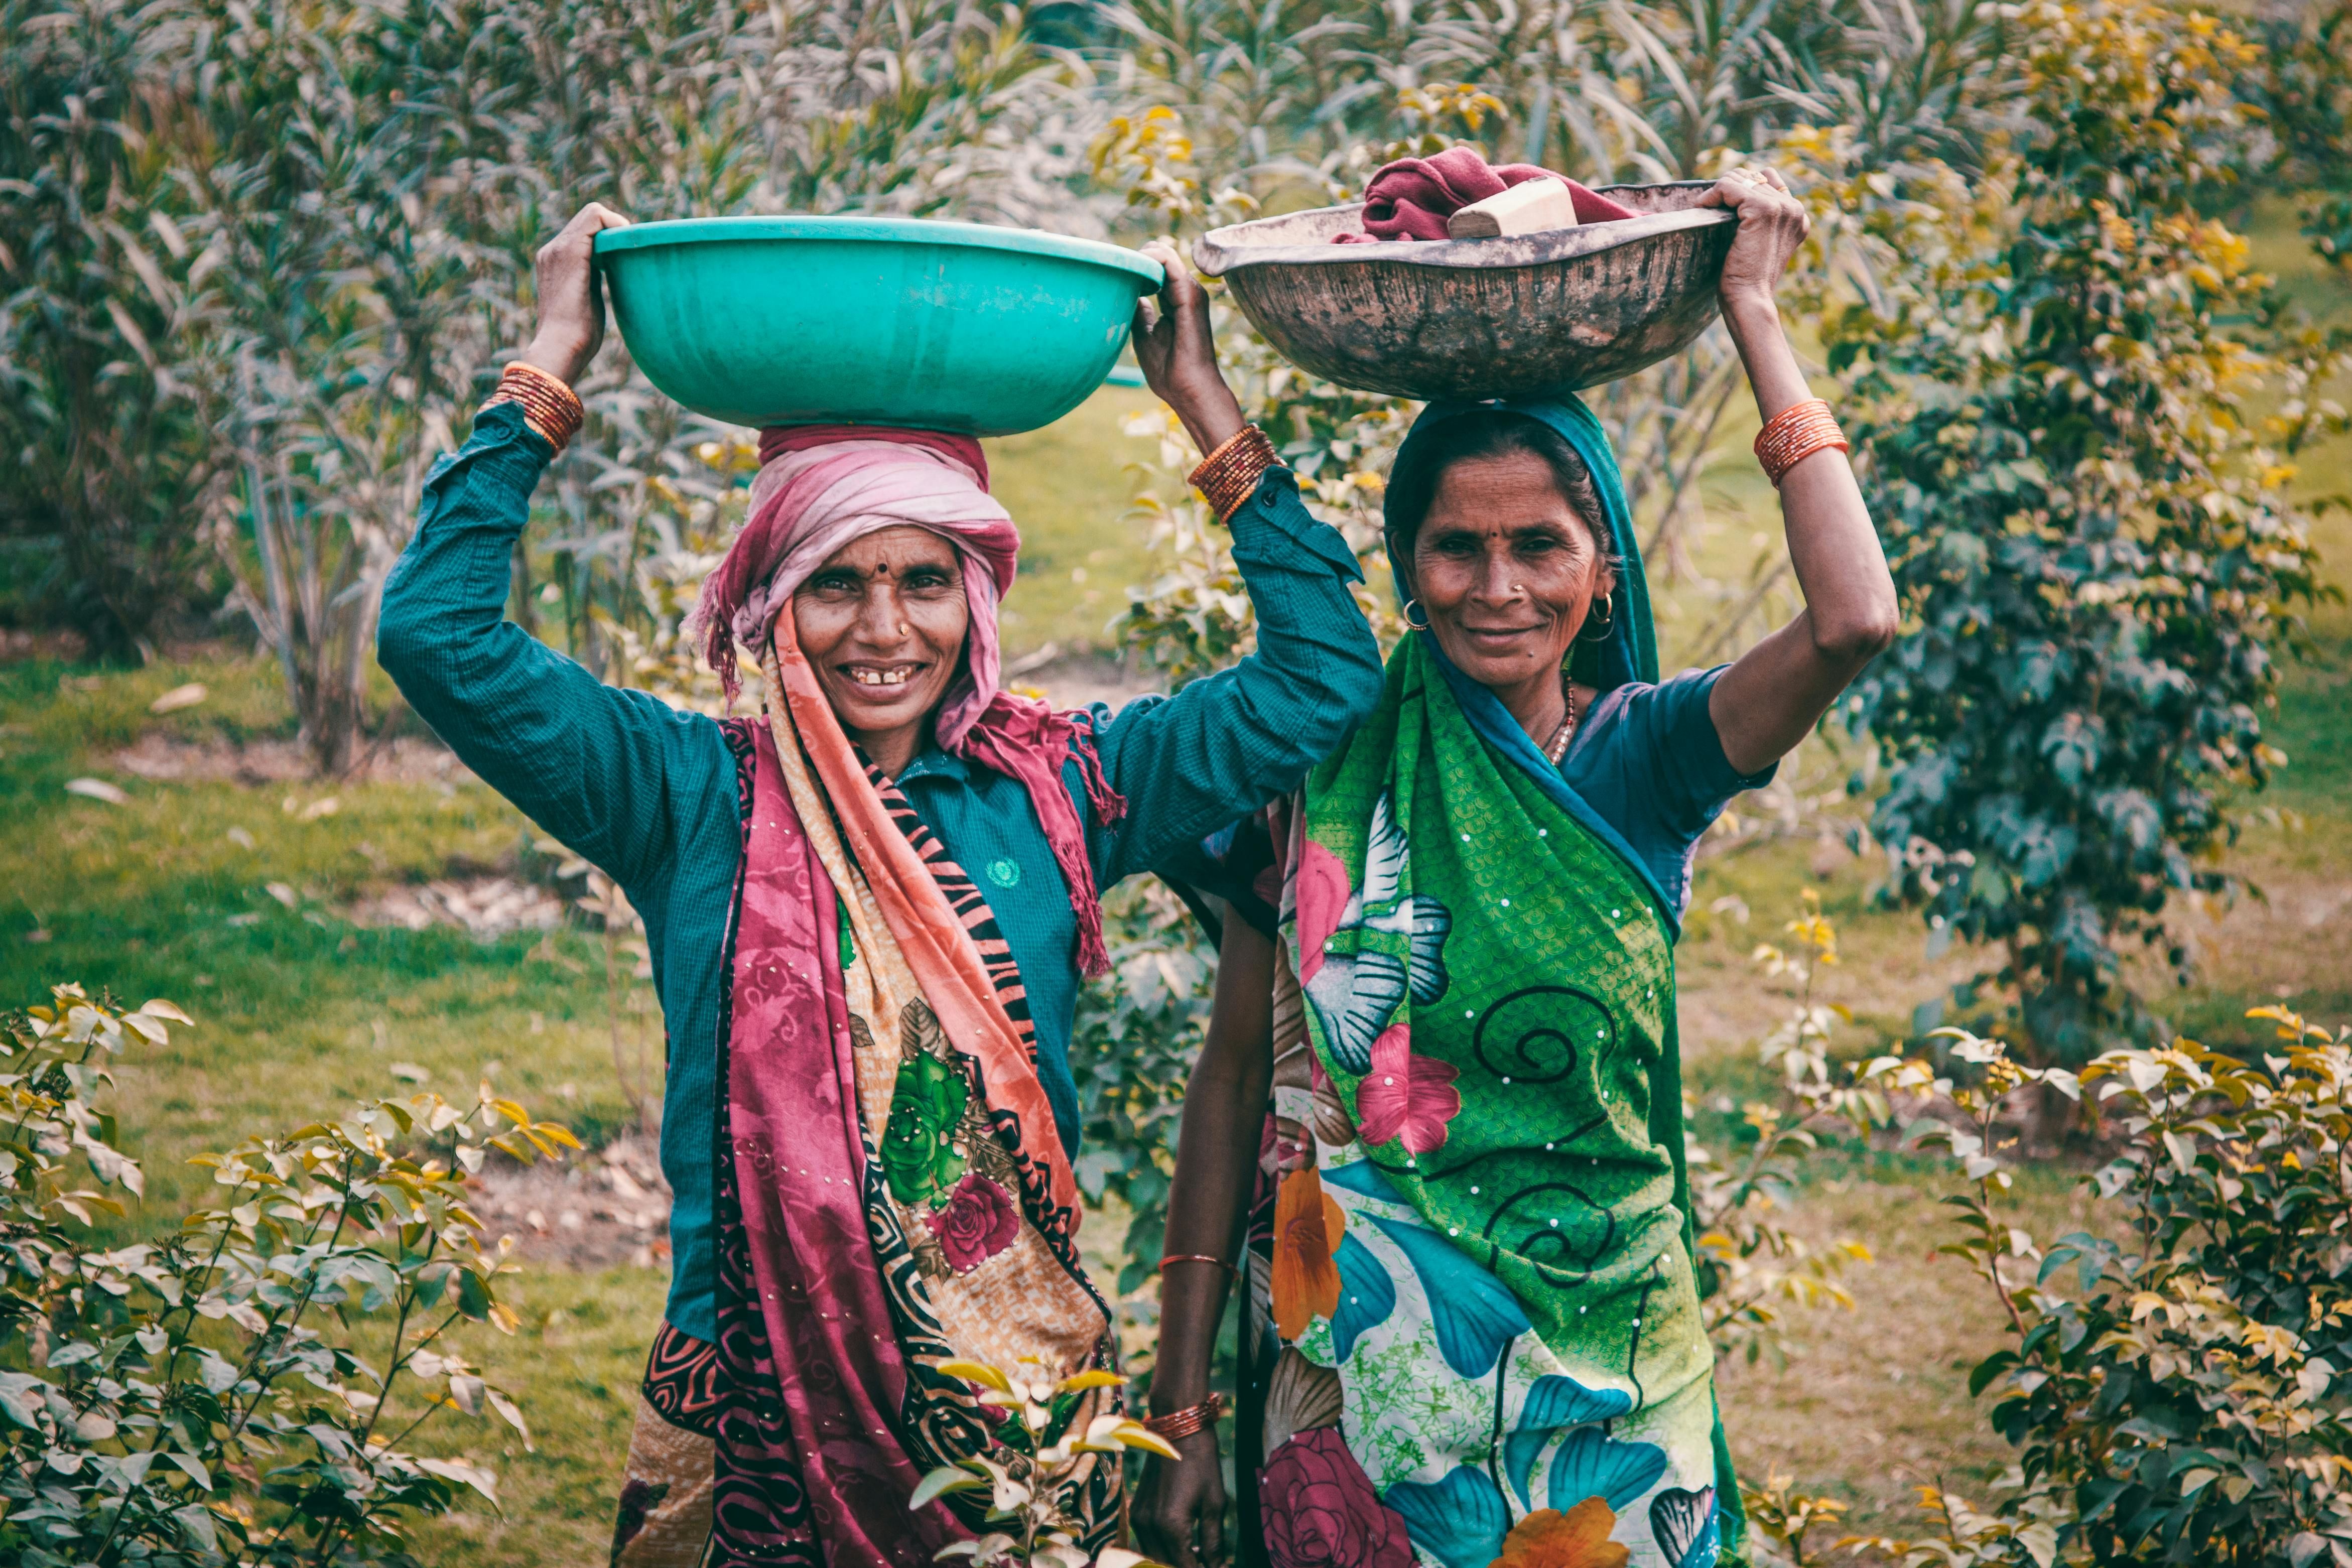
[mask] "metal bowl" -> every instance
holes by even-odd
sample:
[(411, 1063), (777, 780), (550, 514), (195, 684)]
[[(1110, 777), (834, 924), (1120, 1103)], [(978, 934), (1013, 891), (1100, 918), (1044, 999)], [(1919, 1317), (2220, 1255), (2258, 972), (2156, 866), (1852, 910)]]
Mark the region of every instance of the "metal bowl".
[(650, 222), (600, 233), (594, 247), (622, 338), (653, 385), (695, 412), (730, 424), (867, 423), (995, 436), (1039, 428), (1067, 413), (1099, 385), (1126, 344), (1137, 298), (1161, 286), (1160, 265), (1118, 246), (1024, 229), (919, 219), (792, 216)]
[(1535, 236), (1476, 240), (1332, 244), (1333, 236), (1360, 228), (1360, 204), (1308, 210), (1215, 229), (1196, 243), (1193, 258), (1202, 273), (1223, 278), (1244, 313), (1278, 352), (1313, 374), (1351, 388), (1423, 399), (1555, 396), (1630, 374), (1685, 348), (1716, 317), (1717, 282), (1738, 224), (1734, 212), (1695, 205), (1711, 182), (1604, 187), (1600, 193), (1635, 211), (1635, 217)]

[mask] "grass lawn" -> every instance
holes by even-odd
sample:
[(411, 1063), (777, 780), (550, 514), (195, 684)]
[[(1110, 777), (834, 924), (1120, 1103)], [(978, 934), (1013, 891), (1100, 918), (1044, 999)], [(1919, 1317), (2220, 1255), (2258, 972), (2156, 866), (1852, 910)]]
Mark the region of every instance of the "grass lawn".
[[(546, 878), (530, 825), (481, 785), (415, 766), (357, 784), (240, 779), (202, 761), (292, 734), (275, 673), (257, 660), (219, 658), (116, 673), (32, 661), (0, 668), (0, 997), (21, 1002), (68, 978), (181, 1004), (200, 1026), (122, 1064), (121, 1118), (149, 1170), (149, 1222), (165, 1222), (196, 1197), (187, 1154), (405, 1086), (394, 1068), (458, 1094), (487, 1074), (504, 1090), (602, 1142), (631, 1123), (611, 1058), (604, 944), (576, 930), (475, 937), (353, 923), (354, 903), (388, 887), (491, 872)], [(1823, 1160), (1795, 1220), (1809, 1235), (1861, 1237), (1878, 1259), (1853, 1278), (1860, 1310), (1801, 1317), (1790, 1363), (1729, 1368), (1722, 1394), (1735, 1450), (1754, 1479), (1779, 1471), (1853, 1503), (1855, 1524), (1899, 1529), (1912, 1483), (1935, 1477), (1978, 1489), (2006, 1462), (1965, 1390), (1966, 1371), (1998, 1342), (1990, 1297), (1955, 1262), (1932, 1257), (1946, 1227), (1936, 1173), (1920, 1162)], [(1853, 1049), (1905, 1034), (1914, 1007), (1974, 967), (1965, 950), (1929, 958), (1916, 918), (1869, 907), (1874, 869), (1839, 847), (1844, 762), (1811, 741), (1702, 863), (1681, 969), (1690, 1082), (1718, 1137), (1765, 1083), (1753, 1047), (1789, 1004), (1748, 963), (1811, 884), (1842, 930), (1843, 959), (1827, 995), (1853, 1008)], [(449, 1566), (601, 1562), (642, 1357), (664, 1294), (658, 1268), (579, 1272), (536, 1265), (523, 1279), (524, 1331), (510, 1341), (482, 1331), (467, 1349), (522, 1395), (539, 1446), (530, 1454), (492, 1428), (453, 1416), (437, 1441), (497, 1463), (506, 1508), (442, 1521), (422, 1533), (420, 1556)], [(2195, 984), (2165, 1000), (2176, 1023), (2212, 1041), (2253, 1039), (2242, 1010), (2285, 994), (2320, 1020), (2352, 1020), (2352, 612), (2331, 605), (2313, 618), (2317, 657), (2290, 668), (2270, 731), (2294, 763), (2268, 800), (2300, 826), (2256, 825), (2234, 859), (2269, 898), (2197, 918), (2203, 965)], [(1030, 554), (1007, 613), (1007, 647), (1101, 646), (1103, 628), (1149, 568), (1125, 467), (1149, 451), (1121, 423), (1151, 405), (1143, 394), (1108, 390), (1051, 430), (992, 445), (1000, 488), (1028, 535)], [(1659, 585), (1668, 666), (1698, 651), (1701, 630), (1780, 544), (1773, 500), (1733, 429), (1705, 477), (1706, 522), (1685, 542), (1684, 571)], [(2046, 1236), (2087, 1217), (2069, 1172), (2049, 1169), (2021, 1183), (2019, 1224)], [(142, 776), (121, 756), (132, 745), (194, 761), (176, 779)], [(2341, 448), (2305, 467), (2313, 490), (2352, 489)], [(148, 704), (192, 679), (210, 688), (206, 701), (158, 717)], [(2352, 562), (2352, 525), (2331, 518), (2324, 542), (2330, 563)], [(111, 781), (129, 799), (111, 805), (66, 792), (81, 776)]]
[(1157, 413), (1158, 400), (1140, 389), (1104, 387), (1075, 412), (1044, 430), (987, 442), (993, 489), (1023, 531), (1020, 576), (1002, 612), (1003, 642), (1008, 657), (1018, 657), (1051, 642), (1066, 652), (1109, 646), (1104, 628), (1128, 605), (1128, 589), (1150, 580), (1147, 523), (1123, 515), (1138, 487), (1129, 468), (1156, 454), (1157, 437), (1128, 436), (1123, 427), (1129, 418)]

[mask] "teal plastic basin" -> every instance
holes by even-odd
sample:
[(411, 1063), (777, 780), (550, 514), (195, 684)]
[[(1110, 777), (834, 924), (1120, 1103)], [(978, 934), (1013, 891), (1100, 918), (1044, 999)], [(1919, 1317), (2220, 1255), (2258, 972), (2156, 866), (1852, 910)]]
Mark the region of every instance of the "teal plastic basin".
[(1103, 382), (1126, 343), (1137, 298), (1161, 287), (1160, 265), (1118, 246), (1022, 229), (929, 220), (841, 216), (772, 216), (657, 221), (600, 233), (594, 249), (618, 330), (635, 361), (658, 390), (701, 416), (740, 426), (850, 422), (998, 436), (1038, 428), (1066, 415)]

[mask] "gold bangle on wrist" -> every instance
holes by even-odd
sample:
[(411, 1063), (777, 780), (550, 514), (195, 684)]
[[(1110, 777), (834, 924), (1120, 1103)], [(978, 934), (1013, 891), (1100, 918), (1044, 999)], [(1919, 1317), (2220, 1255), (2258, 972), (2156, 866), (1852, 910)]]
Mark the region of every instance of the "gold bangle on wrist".
[(518, 362), (508, 364), (496, 389), (483, 405), (484, 409), (504, 403), (518, 405), (527, 424), (560, 454), (584, 424), (584, 409), (577, 395), (561, 378), (535, 366)]
[(1824, 449), (1851, 450), (1850, 446), (1825, 400), (1815, 398), (1794, 404), (1768, 421), (1756, 437), (1754, 451), (1770, 481), (1778, 489), (1786, 474), (1799, 463)]
[(1268, 469), (1281, 466), (1279, 457), (1269, 437), (1255, 425), (1248, 425), (1213, 450), (1192, 472), (1188, 479), (1207, 500), (1221, 523), (1226, 521), (1249, 499)]

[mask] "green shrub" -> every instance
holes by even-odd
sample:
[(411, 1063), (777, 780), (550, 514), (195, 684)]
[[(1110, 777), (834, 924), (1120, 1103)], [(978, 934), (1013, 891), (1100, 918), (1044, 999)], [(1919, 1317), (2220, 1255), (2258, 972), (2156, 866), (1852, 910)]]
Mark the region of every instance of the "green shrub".
[(1114, 890), (1105, 900), (1106, 938), (1112, 964), (1110, 974), (1087, 983), (1081, 990), (1072, 1039), (1084, 1125), (1084, 1147), (1076, 1169), (1080, 1186), (1090, 1203), (1115, 1196), (1131, 1216), (1123, 1247), (1127, 1260), (1116, 1287), (1124, 1295), (1156, 1276), (1167, 1216), (1177, 1121), (1202, 1041), (1213, 1000), (1213, 954), (1183, 906), (1157, 880), (1139, 879)]
[(185, 217), (167, 163), (153, 152), (184, 82), (191, 31), (184, 20), (116, 0), (0, 2), (0, 453), (11, 468), (0, 493), (0, 542), (10, 546), (0, 615), (74, 626), (103, 658), (145, 653), (175, 614), (218, 601), (219, 584), (196, 521), (221, 498), (227, 479), (209, 427), (221, 410), (218, 381), (182, 352), (179, 342), (208, 319), (200, 260), (174, 216)]
[(2004, 946), (1999, 982), (2021, 994), (2023, 1032), (2043, 1060), (2084, 1061), (2132, 1023), (2130, 997), (2116, 983), (2120, 949), (2136, 938), (2185, 968), (2189, 952), (2166, 919), (2178, 894), (2227, 895), (2236, 884), (2217, 860), (2237, 832), (2229, 804), (2286, 760), (2262, 740), (2291, 602), (2322, 593), (2305, 510), (2289, 498), (2294, 450), (2328, 424), (2313, 403), (2291, 399), (2266, 423), (2243, 405), (2265, 373), (2294, 395), (2319, 371), (2315, 344), (2268, 332), (2278, 301), (2235, 233), (2193, 210), (2199, 190), (2229, 172), (2252, 131), (2226, 85), (2252, 51), (2210, 16), (2121, 1), (2026, 7), (2028, 130), (1948, 216), (1943, 241), (1880, 289), (1824, 317), (1829, 360), (1858, 394), (1848, 416), (1867, 490), (1909, 619), (1905, 637), (1857, 682), (1843, 718), (1874, 736), (1895, 771), (1873, 822), (1890, 859), (1889, 896), (1924, 907), (1939, 944), (1956, 935)]
[(1891, 1111), (1883, 1088), (1857, 1084), (1851, 1067), (1832, 1068), (1829, 1057), (1833, 1024), (1852, 1021), (1848, 1010), (1816, 994), (1822, 971), (1838, 963), (1835, 929), (1821, 912), (1818, 892), (1802, 889), (1800, 913), (1783, 928), (1789, 950), (1760, 943), (1751, 956), (1766, 978), (1793, 982), (1791, 1005), (1782, 1023), (1759, 1044), (1762, 1065), (1780, 1078), (1777, 1100), (1750, 1101), (1740, 1107), (1741, 1123), (1753, 1136), (1742, 1150), (1734, 1142), (1722, 1159), (1697, 1141), (1690, 1097), (1685, 1098), (1685, 1145), (1696, 1243), (1696, 1274), (1706, 1332), (1718, 1358), (1787, 1362), (1781, 1308), (1856, 1307), (1843, 1277), (1851, 1267), (1873, 1261), (1868, 1247), (1849, 1237), (1818, 1248), (1790, 1229), (1782, 1217), (1797, 1204), (1807, 1163), (1838, 1130), (1864, 1138), (1886, 1123)]
[[(2220, 1568), (2302, 1568), (2352, 1560), (2352, 1030), (2332, 1035), (2278, 1007), (2251, 1013), (2277, 1026), (2278, 1045), (2247, 1061), (2180, 1039), (2167, 1048), (2105, 1052), (2080, 1072), (2020, 1068), (2002, 1043), (1951, 1029), (1951, 1055), (1978, 1082), (1924, 1081), (1923, 1063), (1874, 1062), (1864, 1075), (1923, 1091), (1960, 1113), (1915, 1121), (1910, 1137), (1949, 1149), (1967, 1183), (1952, 1198), (1962, 1236), (1941, 1250), (1969, 1262), (2000, 1303), (2012, 1338), (1972, 1372), (1970, 1391), (1995, 1395), (1989, 1420), (2018, 1450), (2018, 1463), (1984, 1506), (1938, 1486), (1922, 1489), (1934, 1529), (1922, 1540), (1872, 1538), (1844, 1543), (1906, 1566), (2205, 1563)], [(2115, 1157), (2084, 1182), (2106, 1224), (2042, 1246), (2006, 1214), (2008, 1118), (2018, 1099), (2047, 1092), (2088, 1097), (2119, 1139)]]
[(2352, 4), (2345, 0), (2307, 0), (2304, 5), (2269, 7), (2249, 16), (2245, 24), (2263, 48), (2260, 67), (2240, 80), (2238, 90), (2260, 110), (2281, 154), (2267, 173), (2273, 186), (2296, 195), (2304, 232), (2320, 256), (2347, 278), (2352, 278)]
[(473, 1462), (411, 1454), (408, 1441), (443, 1408), (498, 1416), (529, 1439), (514, 1401), (443, 1345), (457, 1322), (486, 1321), (511, 1333), (518, 1319), (499, 1293), (505, 1250), (483, 1249), (466, 1183), (494, 1148), (525, 1163), (579, 1146), (569, 1132), (483, 1090), (476, 1106), (450, 1105), (434, 1095), (362, 1104), (341, 1121), (315, 1122), (195, 1161), (214, 1170), (220, 1206), (190, 1213), (174, 1234), (152, 1242), (99, 1233), (101, 1215), (122, 1217), (144, 1184), (100, 1100), (110, 1081), (106, 1061), (136, 1039), (160, 1045), (184, 1015), (164, 1002), (127, 1012), (67, 984), (47, 1003), (0, 1021), (0, 1562), (40, 1568), (136, 1563), (168, 1568), (415, 1562), (401, 1547), (400, 1516), (447, 1512), (468, 1488), (495, 1502), (493, 1475)]

